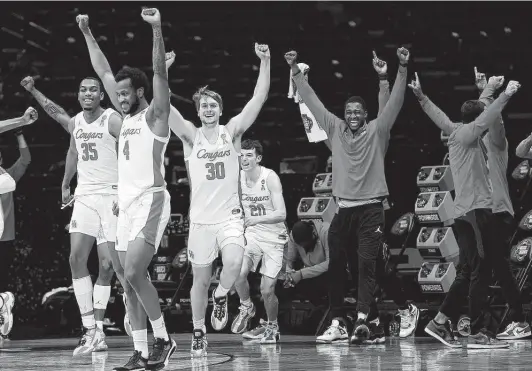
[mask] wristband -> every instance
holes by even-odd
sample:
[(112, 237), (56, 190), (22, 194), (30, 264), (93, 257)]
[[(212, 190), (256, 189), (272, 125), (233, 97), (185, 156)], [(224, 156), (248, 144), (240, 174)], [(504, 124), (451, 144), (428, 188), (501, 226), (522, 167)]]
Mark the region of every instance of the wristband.
[(379, 80), (384, 81), (388, 80), (388, 75), (386, 74), (379, 74), (378, 77), (379, 75)]
[(408, 64), (408, 63), (409, 62), (405, 63), (400, 62), (400, 66), (406, 67)]
[(14, 135), (18, 137), (19, 136), (23, 134), (23, 130), (21, 129), (19, 129), (15, 131), (14, 134)]

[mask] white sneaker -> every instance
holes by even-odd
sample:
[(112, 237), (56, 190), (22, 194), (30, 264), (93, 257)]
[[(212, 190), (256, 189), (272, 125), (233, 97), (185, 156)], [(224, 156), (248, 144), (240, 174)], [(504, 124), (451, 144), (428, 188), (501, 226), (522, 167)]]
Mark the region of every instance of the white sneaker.
[(419, 316), (419, 310), (414, 304), (409, 304), (407, 309), (398, 311), (401, 319), (399, 338), (405, 338), (411, 336), (415, 331), (417, 327)]
[(228, 297), (227, 295), (223, 297), (219, 298), (215, 297), (215, 289), (212, 294), (213, 306), (211, 317), (211, 322), (212, 328), (216, 331), (222, 331), (226, 326), (228, 322)]
[(14, 306), (15, 299), (13, 294), (10, 292), (0, 293), (0, 296), (3, 302), (3, 306), (0, 309), (0, 335), (7, 336), (10, 332), (12, 328), (13, 324), (13, 317), (12, 310)]
[(250, 306), (246, 306), (243, 304), (240, 305), (239, 310), (239, 314), (232, 323), (231, 330), (233, 333), (238, 334), (244, 333), (247, 330), (249, 322), (255, 315), (256, 311), (255, 307), (252, 302)]
[(267, 324), (266, 329), (261, 338), (260, 341), (261, 344), (275, 344), (279, 342), (280, 340), (280, 335), (279, 328), (277, 325), (273, 325)]
[(124, 320), (124, 329), (126, 333), (129, 337), (132, 337), (132, 329), (129, 318), (128, 314), (127, 305), (127, 301), (125, 293), (123, 294), (122, 294), (125, 311)]
[(343, 343), (343, 342), (347, 343), (349, 340), (347, 329), (341, 324), (339, 320), (333, 319), (331, 324), (323, 334), (317, 337), (316, 342), (324, 344), (339, 343)]
[(95, 349), (95, 345), (99, 342), (103, 334), (103, 332), (97, 328), (89, 329), (84, 328), (80, 339), (78, 345), (73, 352), (73, 356), (81, 356), (92, 353)]
[(258, 326), (251, 330), (246, 332), (242, 335), (244, 339), (250, 340), (254, 340), (261, 339), (266, 330), (267, 323), (264, 319), (260, 319), (259, 324)]
[(98, 328), (97, 331), (101, 332), (99, 338), (96, 339), (96, 343), (94, 345), (94, 352), (104, 352), (108, 350), (108, 346), (106, 343), (105, 338), (105, 334), (102, 330)]
[(525, 338), (532, 335), (530, 325), (526, 322), (520, 322), (522, 323), (515, 322), (511, 322), (505, 329), (505, 330), (497, 335), (497, 339), (504, 340), (513, 340)]

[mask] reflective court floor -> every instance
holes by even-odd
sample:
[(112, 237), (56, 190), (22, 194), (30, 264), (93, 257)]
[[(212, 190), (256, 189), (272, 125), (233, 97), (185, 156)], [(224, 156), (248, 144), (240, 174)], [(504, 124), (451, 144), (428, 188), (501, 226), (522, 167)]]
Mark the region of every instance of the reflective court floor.
[[(189, 354), (191, 334), (175, 334), (171, 335), (179, 347), (165, 370), (224, 370), (229, 371), (252, 370), (366, 370), (377, 371), (381, 370), (410, 371), (427, 370), (431, 371), (446, 370), (513, 370), (532, 370), (532, 340), (511, 341), (510, 349), (500, 350), (482, 350), (450, 349), (430, 338), (388, 339), (385, 344), (368, 346), (325, 345), (316, 345), (314, 337), (304, 336), (285, 336), (281, 338), (281, 343), (276, 345), (261, 345), (257, 343), (243, 342), (240, 336), (228, 334), (209, 334), (209, 356), (200, 361), (192, 362)], [(77, 339), (54, 339), (23, 341), (5, 341), (0, 344), (0, 370), (5, 371), (23, 370), (28, 371), (66, 370), (87, 371), (106, 371), (125, 364), (132, 352), (132, 341), (124, 336), (108, 336), (107, 340), (109, 347), (109, 352), (95, 353), (88, 357), (72, 358), (72, 352), (77, 343)]]

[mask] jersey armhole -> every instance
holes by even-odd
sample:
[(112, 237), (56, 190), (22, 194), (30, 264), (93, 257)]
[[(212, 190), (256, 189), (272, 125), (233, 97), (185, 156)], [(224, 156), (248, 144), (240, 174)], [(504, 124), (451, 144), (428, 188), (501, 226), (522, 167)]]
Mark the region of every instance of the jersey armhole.
[[(185, 156), (183, 157), (185, 161), (189, 159), (193, 152), (198, 139), (198, 134), (199, 136), (200, 132), (198, 128), (194, 137), (190, 153), (189, 155), (185, 157)], [(183, 142), (183, 153), (184, 151), (184, 146), (185, 144)], [(184, 156), (184, 153), (183, 154)]]

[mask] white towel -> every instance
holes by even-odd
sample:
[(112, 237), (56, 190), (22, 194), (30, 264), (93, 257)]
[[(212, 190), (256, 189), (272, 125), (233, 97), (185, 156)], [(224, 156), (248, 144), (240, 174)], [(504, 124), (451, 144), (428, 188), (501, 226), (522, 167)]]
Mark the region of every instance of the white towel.
[[(291, 99), (293, 98), (295, 102), (299, 104), (300, 111), (304, 126), (309, 142), (318, 142), (323, 141), (327, 139), (327, 135), (308, 108), (297, 91), (297, 88), (292, 78), (292, 71), (290, 71), (289, 87), (288, 98)], [(308, 72), (310, 68), (307, 64), (303, 63), (298, 63), (298, 66), (301, 72), (308, 81)]]

